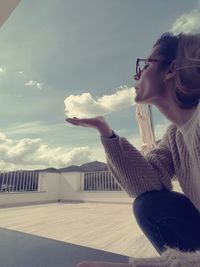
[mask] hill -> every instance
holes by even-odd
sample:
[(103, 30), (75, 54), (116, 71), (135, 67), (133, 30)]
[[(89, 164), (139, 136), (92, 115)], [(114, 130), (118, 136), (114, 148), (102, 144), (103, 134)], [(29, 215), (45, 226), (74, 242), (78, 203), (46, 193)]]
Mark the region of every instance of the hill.
[(72, 165), (71, 165), (67, 167), (57, 169), (55, 168), (49, 168), (37, 170), (34, 171), (47, 172), (59, 173), (66, 172), (84, 172), (101, 171), (107, 171), (108, 169), (107, 164), (104, 163), (99, 161), (94, 161), (92, 162), (87, 163), (80, 165), (82, 166)]

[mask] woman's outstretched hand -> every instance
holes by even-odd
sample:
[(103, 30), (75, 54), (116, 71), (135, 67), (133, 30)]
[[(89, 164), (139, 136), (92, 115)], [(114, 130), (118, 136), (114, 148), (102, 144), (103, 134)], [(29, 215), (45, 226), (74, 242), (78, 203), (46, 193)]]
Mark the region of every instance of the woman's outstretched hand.
[(105, 120), (103, 116), (97, 116), (93, 118), (76, 118), (78, 117), (68, 118), (64, 120), (74, 125), (79, 126), (93, 128), (97, 129), (101, 134), (102, 136), (107, 137), (111, 136), (112, 134), (112, 130), (108, 124)]
[(66, 121), (72, 124), (79, 126), (94, 128), (95, 128), (99, 129), (97, 128), (101, 125), (99, 124), (104, 124), (106, 123), (104, 117), (102, 116), (98, 116), (94, 118), (82, 118), (82, 119), (75, 117), (71, 118), (67, 118)]

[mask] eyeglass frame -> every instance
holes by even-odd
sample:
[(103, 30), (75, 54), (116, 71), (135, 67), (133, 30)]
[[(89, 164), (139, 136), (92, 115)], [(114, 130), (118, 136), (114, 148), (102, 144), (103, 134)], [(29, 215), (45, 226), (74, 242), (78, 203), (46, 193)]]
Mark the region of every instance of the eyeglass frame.
[[(139, 63), (140, 61), (153, 62), (159, 62), (163, 61), (162, 59), (158, 59), (148, 58), (150, 59), (146, 58), (146, 59), (137, 58), (136, 63), (136, 74), (134, 76), (135, 80), (136, 80), (140, 79), (141, 75), (141, 72), (144, 70), (145, 66), (141, 71), (139, 67), (139, 72), (138, 69)], [(176, 66), (175, 70), (181, 70), (187, 68), (196, 67), (200, 67), (200, 65), (199, 64), (195, 64), (193, 65), (188, 65), (177, 67)]]
[[(159, 59), (155, 59), (151, 58), (147, 59), (149, 58), (143, 59), (145, 58), (137, 58), (136, 63), (136, 75), (135, 73), (134, 77), (137, 81), (138, 78), (139, 80), (141, 76), (141, 72), (144, 70), (145, 66), (141, 71), (139, 64), (140, 61), (144, 61), (145, 63), (148, 62), (159, 62), (164, 60)], [(139, 66), (139, 71), (138, 69)], [(146, 64), (145, 65), (146, 67)]]

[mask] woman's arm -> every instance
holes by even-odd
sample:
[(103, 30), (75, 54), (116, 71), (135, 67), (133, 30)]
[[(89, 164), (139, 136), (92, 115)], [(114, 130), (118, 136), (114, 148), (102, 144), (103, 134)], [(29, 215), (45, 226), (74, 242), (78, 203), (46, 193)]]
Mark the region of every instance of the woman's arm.
[(155, 149), (146, 154), (148, 155), (143, 156), (140, 151), (129, 142), (126, 138), (117, 136), (112, 139), (101, 137), (102, 144), (103, 144), (106, 155), (106, 159), (108, 167), (112, 174), (115, 179), (119, 184), (127, 193), (131, 197), (136, 197), (143, 193), (147, 191), (156, 190), (161, 190), (163, 186), (169, 190), (172, 190), (172, 186), (171, 179), (174, 174), (174, 165), (172, 157), (171, 152), (168, 147), (167, 142), (167, 131), (162, 140)]
[(101, 134), (101, 139), (106, 155), (107, 165), (113, 176), (118, 183), (130, 197), (135, 197), (147, 191), (156, 190), (161, 190), (163, 186), (172, 191), (171, 179), (174, 173), (174, 169), (172, 157), (167, 145), (167, 132), (157, 148), (152, 150), (144, 157), (138, 149), (137, 149), (124, 138), (117, 135), (113, 138), (111, 138), (113, 131), (105, 120), (103, 116), (96, 116), (98, 117), (88, 119), (68, 118), (66, 121), (75, 125), (80, 126), (94, 128)]

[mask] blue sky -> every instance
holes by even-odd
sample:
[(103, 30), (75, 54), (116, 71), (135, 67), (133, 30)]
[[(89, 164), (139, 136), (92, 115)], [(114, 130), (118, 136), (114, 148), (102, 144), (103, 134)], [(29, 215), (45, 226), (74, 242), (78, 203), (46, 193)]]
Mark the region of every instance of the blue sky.
[[(187, 32), (200, 27), (200, 2), (196, 0), (170, 0), (166, 1), (162, 0), (60, 0), (26, 1), (22, 0), (8, 19), (0, 29), (0, 90), (1, 94), (0, 103), (1, 124), (0, 131), (0, 169), (32, 169), (50, 167), (65, 167), (73, 164), (78, 165), (95, 160), (106, 162), (103, 148), (97, 130), (74, 126), (64, 122), (67, 115), (86, 116), (91, 117), (102, 114), (114, 131), (120, 135), (127, 138), (133, 145), (139, 149), (141, 144), (138, 125), (135, 117), (134, 84), (133, 76), (135, 69), (135, 61), (137, 57), (146, 57), (154, 44), (161, 34), (167, 31), (172, 31), (176, 33), (182, 31)], [(161, 138), (170, 122), (154, 107), (153, 114), (156, 140)]]

